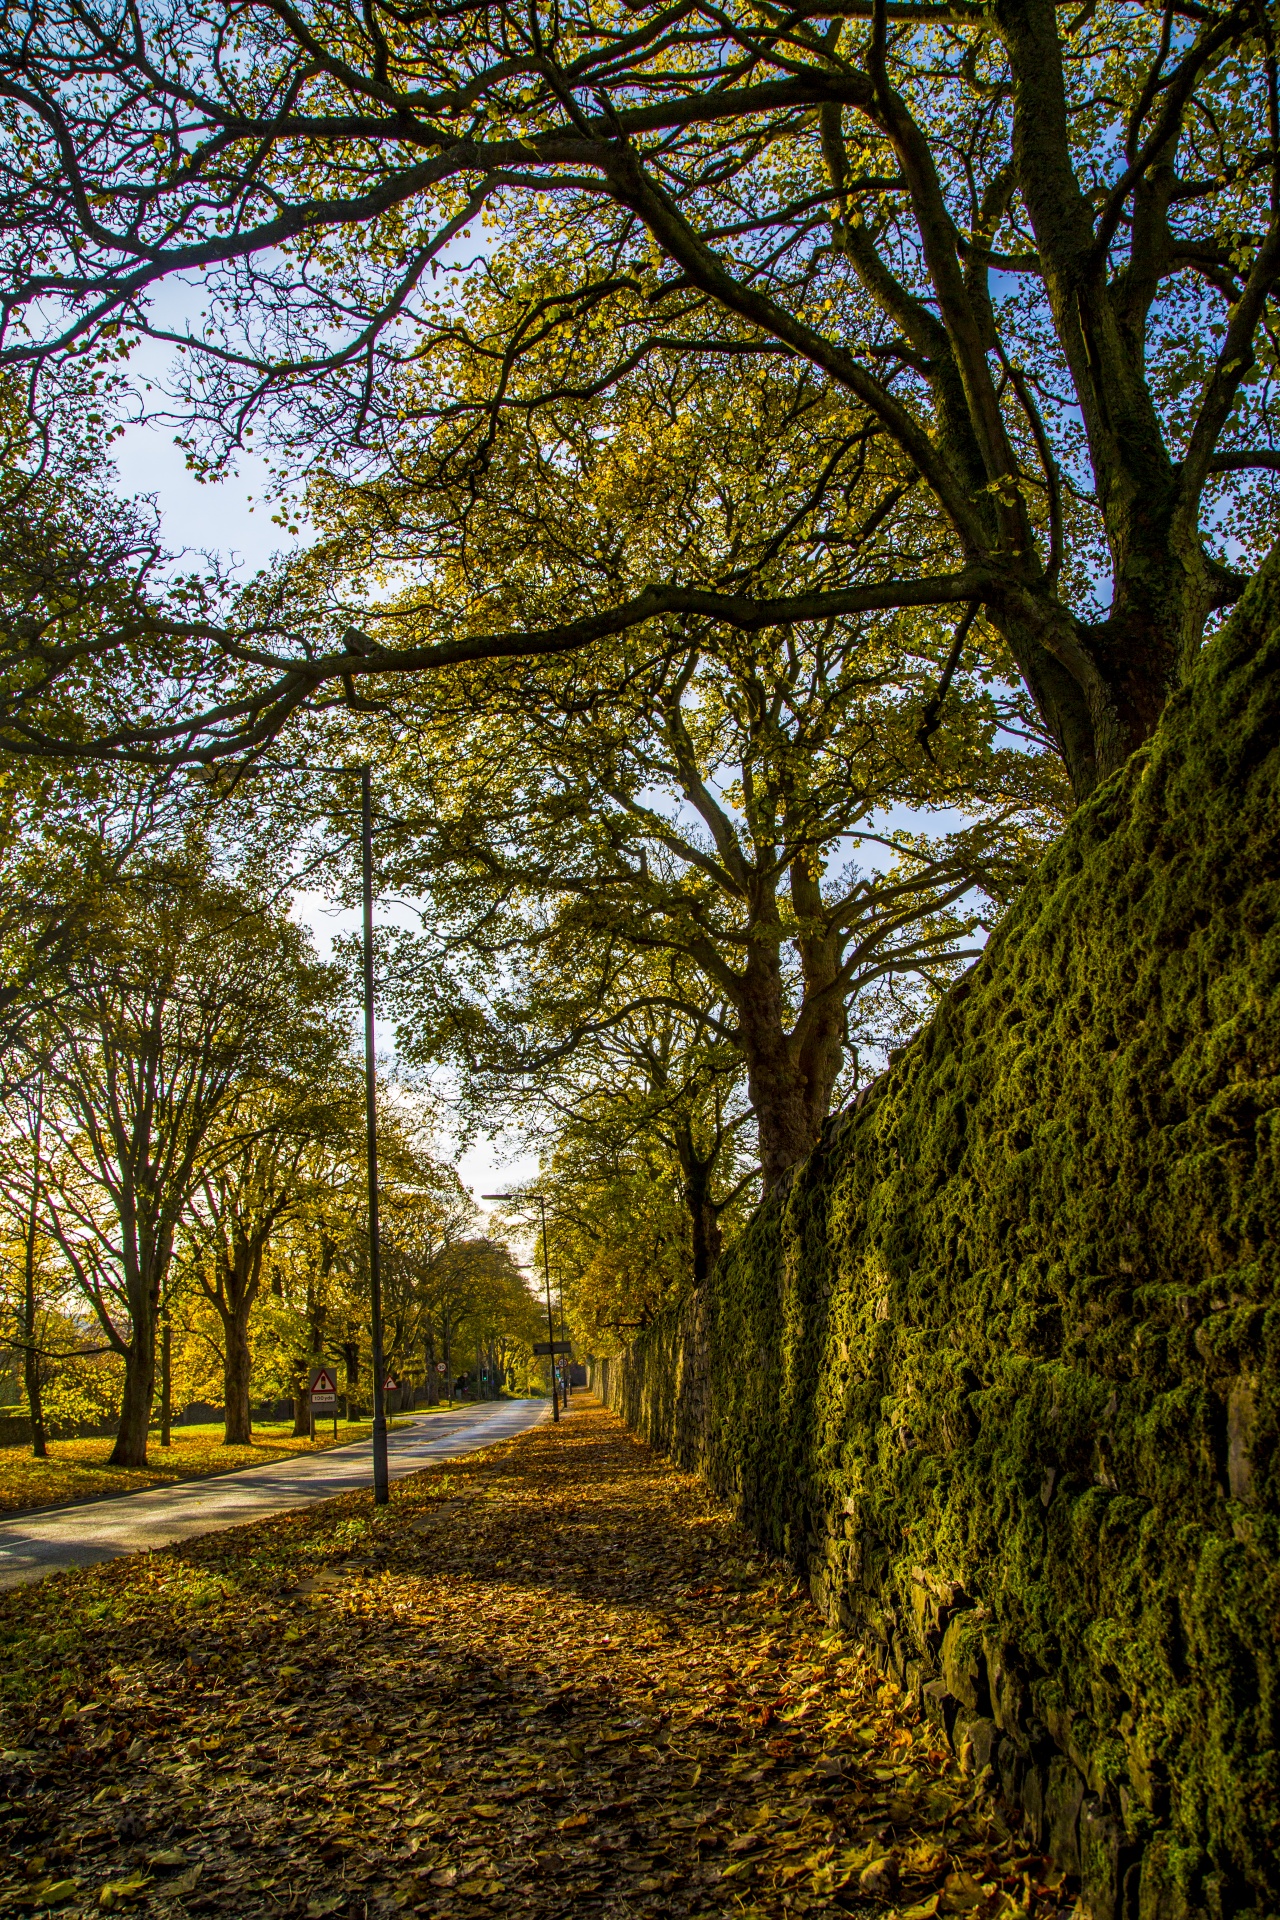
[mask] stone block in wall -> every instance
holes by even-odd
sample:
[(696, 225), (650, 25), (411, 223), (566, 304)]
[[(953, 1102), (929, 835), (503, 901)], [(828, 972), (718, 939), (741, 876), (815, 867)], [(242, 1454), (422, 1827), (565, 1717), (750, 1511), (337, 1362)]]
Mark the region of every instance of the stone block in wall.
[(990, 1700), (980, 1625), (971, 1621), (964, 1612), (952, 1618), (943, 1635), (938, 1656), (942, 1677), (960, 1705), (969, 1716), (987, 1715), (990, 1709)]
[(953, 1731), (957, 1754), (963, 1770), (975, 1776), (980, 1776), (990, 1767), (994, 1770), (1002, 1737), (993, 1720), (984, 1716), (966, 1717)]
[(1031, 1758), (1008, 1739), (1002, 1735), (996, 1754), (995, 1766), (998, 1789), (1002, 1798), (1011, 1806), (1026, 1808), (1023, 1788), (1031, 1767)]
[(925, 1681), (920, 1690), (921, 1705), (927, 1719), (939, 1729), (943, 1737), (949, 1741), (956, 1712), (956, 1702), (945, 1682), (940, 1679)]
[(1124, 1911), (1123, 1896), (1126, 1873), (1130, 1863), (1130, 1851), (1126, 1846), (1124, 1830), (1118, 1815), (1095, 1796), (1085, 1797), (1080, 1811), (1078, 1829), (1079, 1870), (1081, 1877), (1081, 1896), (1090, 1920), (1130, 1920)]
[(1032, 1755), (1028, 1759), (1018, 1790), (1018, 1799), (1023, 1811), (1027, 1835), (1032, 1845), (1042, 1851), (1047, 1844), (1048, 1828), (1046, 1808), (1047, 1769), (1038, 1756)]
[(1078, 1824), (1085, 1793), (1085, 1783), (1070, 1758), (1056, 1753), (1048, 1764), (1045, 1795), (1045, 1814), (1048, 1850), (1056, 1863), (1072, 1873), (1078, 1873), (1080, 1868)]
[(1029, 1695), (1022, 1675), (1010, 1657), (1007, 1647), (993, 1635), (986, 1634), (983, 1641), (984, 1661), (992, 1716), (1001, 1732), (1017, 1746), (1026, 1751), (1029, 1745), (1026, 1728), (1030, 1709)]

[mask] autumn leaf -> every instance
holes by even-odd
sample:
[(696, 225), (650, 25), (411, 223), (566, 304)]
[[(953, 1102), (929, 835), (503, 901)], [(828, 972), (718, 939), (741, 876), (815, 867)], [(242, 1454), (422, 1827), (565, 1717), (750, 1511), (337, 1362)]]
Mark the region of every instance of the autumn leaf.
[(105, 1884), (99, 1892), (98, 1904), (101, 1909), (111, 1911), (139, 1900), (152, 1884), (152, 1876), (139, 1872), (119, 1881)]
[[(515, 1920), (545, 1911), (549, 1887), (568, 1885), (664, 1920), (689, 1913), (770, 1919), (839, 1902), (890, 1907), (900, 1872), (919, 1920), (955, 1912), (989, 1920), (1064, 1920), (1074, 1896), (1004, 1825), (905, 1700), (820, 1618), (789, 1568), (767, 1559), (698, 1482), (657, 1460), (608, 1414), (575, 1398), (571, 1415), (478, 1456), (395, 1483), (385, 1510), (358, 1493), (153, 1553), (67, 1573), (1, 1598), (0, 1739), (16, 1780), (8, 1859), (0, 1862), (0, 1901), (27, 1906), (73, 1849), (91, 1849), (104, 1890), (97, 1907), (173, 1920), (175, 1903), (195, 1897), (203, 1914), (392, 1912), (446, 1920), (487, 1899)], [(783, 1699), (815, 1706), (784, 1743), (756, 1734), (765, 1706)], [(417, 1530), (447, 1494), (467, 1509), (465, 1528)], [(378, 1573), (332, 1588), (321, 1576), (349, 1566), (352, 1540)], [(620, 1563), (611, 1541), (634, 1543), (641, 1570)]]

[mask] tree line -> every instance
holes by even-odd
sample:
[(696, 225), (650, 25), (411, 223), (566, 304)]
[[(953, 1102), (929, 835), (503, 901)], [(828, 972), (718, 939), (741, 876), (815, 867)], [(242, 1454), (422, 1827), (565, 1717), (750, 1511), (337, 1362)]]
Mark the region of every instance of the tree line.
[[(20, 1367), (36, 1453), (44, 1454), (48, 1430), (106, 1414), (119, 1419), (113, 1463), (143, 1466), (153, 1423), (167, 1445), (172, 1415), (191, 1400), (222, 1401), (227, 1444), (248, 1444), (254, 1399), (292, 1398), (297, 1432), (307, 1431), (309, 1373), (323, 1361), (336, 1371), (352, 1406), (371, 1405), (365, 1116), (346, 973), (321, 962), (265, 875), (228, 854), (165, 797), (108, 790), (43, 793), (6, 848), (11, 902), (24, 891), (36, 914), (10, 929), (3, 960), (15, 1019), (0, 1080), (0, 1336)], [(405, 1096), (386, 1105), (381, 1130), (385, 1361), (390, 1372), (437, 1401), (465, 1374), (473, 1392), (524, 1374), (539, 1327), (537, 1307), (505, 1246), (484, 1237), (457, 1175), (433, 1155), (424, 1119)], [(39, 907), (63, 928), (54, 948), (45, 940)]]

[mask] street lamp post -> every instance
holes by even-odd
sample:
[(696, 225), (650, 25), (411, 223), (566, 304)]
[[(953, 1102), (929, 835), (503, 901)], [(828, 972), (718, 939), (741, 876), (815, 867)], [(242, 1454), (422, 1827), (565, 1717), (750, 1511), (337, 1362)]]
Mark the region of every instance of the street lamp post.
[[(558, 1288), (558, 1299), (561, 1342), (565, 1346), (564, 1363), (565, 1371), (562, 1384), (563, 1390), (563, 1405), (567, 1411), (570, 1402), (572, 1387), (570, 1376), (572, 1360), (570, 1354), (567, 1350), (569, 1345), (565, 1313), (563, 1283), (563, 1278)], [(544, 1214), (544, 1236), (545, 1234), (545, 1212)]]
[[(376, 1061), (374, 1038), (374, 988), (372, 918), (372, 828), (371, 767), (367, 761), (360, 766), (363, 933), (363, 979), (366, 1105), (367, 1169), (374, 1417), (373, 1424), (374, 1503), (387, 1504), (389, 1496), (384, 1388), (377, 1151)], [(233, 767), (233, 782), (252, 775), (294, 771), (347, 776), (354, 770), (351, 766), (266, 764)], [(210, 767), (203, 770), (202, 778), (216, 782), (219, 769)]]
[(366, 762), (361, 768), (363, 952), (368, 1210), (373, 1384), (373, 1438), (374, 1499), (377, 1505), (387, 1504), (389, 1496), (386, 1417), (385, 1413), (378, 1193), (376, 1079), (372, 911), (372, 821), (370, 765)]
[(556, 1341), (550, 1283), (548, 1243), (545, 1198), (539, 1193), (538, 1198), (541, 1220), (545, 1288), (549, 1335), (551, 1347), (551, 1374), (553, 1398), (553, 1421), (559, 1422), (559, 1409), (557, 1389), (556, 1352)]
[[(556, 1338), (550, 1286), (549, 1261), (545, 1201), (542, 1195), (538, 1193), (537, 1198), (541, 1214), (545, 1291), (550, 1352), (552, 1394), (553, 1404), (553, 1421), (559, 1423), (560, 1409), (556, 1371)], [(521, 1197), (508, 1193), (480, 1195), (482, 1199), (493, 1201), (508, 1201)]]

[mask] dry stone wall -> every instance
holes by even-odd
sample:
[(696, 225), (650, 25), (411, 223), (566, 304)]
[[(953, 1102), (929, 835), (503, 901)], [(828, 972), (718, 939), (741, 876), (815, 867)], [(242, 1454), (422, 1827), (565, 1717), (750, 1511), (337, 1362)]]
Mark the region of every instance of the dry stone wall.
[(869, 1097), (828, 1124), (818, 1150), (769, 1200), (708, 1282), (667, 1311), (598, 1382), (633, 1426), (732, 1500), (763, 1541), (806, 1572), (817, 1599), (915, 1693), (971, 1767), (1023, 1809), (1032, 1835), (1080, 1877), (1097, 1920), (1180, 1920), (1280, 1913), (1280, 1291), (1280, 568), (1273, 561), (1173, 703), (1157, 738), (1082, 807), (978, 965)]

